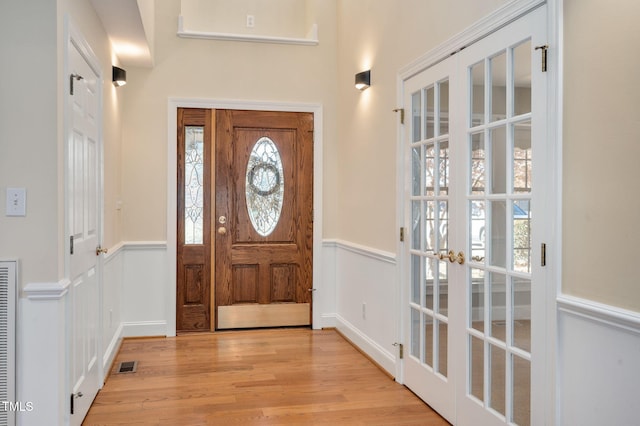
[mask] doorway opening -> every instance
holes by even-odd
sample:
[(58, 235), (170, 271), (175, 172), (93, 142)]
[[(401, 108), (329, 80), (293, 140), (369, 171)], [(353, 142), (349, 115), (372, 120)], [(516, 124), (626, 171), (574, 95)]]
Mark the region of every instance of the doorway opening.
[(176, 201), (176, 331), (185, 332), (224, 329), (312, 325), (313, 262), (314, 256), (314, 114), (309, 112), (239, 110), (204, 108), (177, 108)]

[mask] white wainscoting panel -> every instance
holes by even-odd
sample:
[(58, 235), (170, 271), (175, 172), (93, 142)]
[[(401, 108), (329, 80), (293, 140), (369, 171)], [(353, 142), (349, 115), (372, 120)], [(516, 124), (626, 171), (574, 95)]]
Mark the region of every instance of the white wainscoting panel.
[[(396, 258), (394, 254), (342, 241), (327, 241), (325, 245), (327, 253), (333, 248), (335, 257), (336, 327), (341, 332), (390, 374), (395, 375), (396, 369), (396, 351), (392, 344), (397, 341), (397, 321), (398, 315)], [(323, 253), (330, 259), (331, 254)]]
[(110, 248), (108, 253), (104, 256), (103, 269), (102, 302), (102, 335), (103, 361), (103, 371), (104, 375), (103, 380), (109, 375), (109, 370), (114, 360), (121, 343), (123, 335), (122, 318), (122, 299), (125, 247), (123, 243)]
[(17, 373), (18, 381), (18, 401), (31, 408), (17, 412), (17, 424), (24, 426), (32, 425), (37, 426), (48, 424), (55, 425), (68, 424), (68, 400), (65, 392), (68, 380), (67, 369), (68, 344), (66, 327), (67, 321), (68, 288), (70, 283), (67, 279), (58, 282), (26, 284), (22, 292), (23, 296), (19, 301), (18, 350)]
[(558, 357), (557, 361), (558, 395), (558, 425), (600, 426), (605, 425), (630, 426), (640, 424), (640, 406), (638, 398), (640, 394), (640, 314), (574, 297), (564, 295), (558, 298)]
[(125, 242), (124, 246), (125, 252), (123, 267), (123, 302), (122, 321), (124, 337), (153, 336), (167, 336), (166, 292), (168, 285), (167, 242)]
[[(336, 328), (336, 241), (325, 240), (322, 244), (322, 251), (321, 280), (321, 284), (313, 294), (313, 329), (330, 328)], [(319, 267), (314, 265), (314, 268)]]

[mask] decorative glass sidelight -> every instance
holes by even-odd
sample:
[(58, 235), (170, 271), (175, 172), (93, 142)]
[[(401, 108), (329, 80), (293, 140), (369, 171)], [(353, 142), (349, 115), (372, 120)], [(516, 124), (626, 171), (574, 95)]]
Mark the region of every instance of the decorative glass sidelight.
[(262, 236), (269, 236), (276, 227), (280, 218), (283, 203), (284, 189), (284, 177), (281, 156), (274, 142), (269, 137), (262, 137), (256, 143), (250, 153), (246, 173), (246, 203), (251, 222), (256, 232)]
[(203, 186), (204, 184), (204, 128), (201, 126), (186, 126), (185, 131), (185, 171), (184, 188), (185, 192), (184, 199), (185, 203), (184, 212), (185, 217), (184, 223), (185, 239), (184, 244), (203, 244), (204, 204)]

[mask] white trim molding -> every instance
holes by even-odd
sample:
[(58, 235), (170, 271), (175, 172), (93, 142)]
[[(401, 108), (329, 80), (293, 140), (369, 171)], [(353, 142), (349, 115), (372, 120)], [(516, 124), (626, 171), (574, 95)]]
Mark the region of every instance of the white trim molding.
[(122, 333), (123, 337), (141, 337), (162, 336), (166, 336), (167, 325), (167, 321), (158, 320), (160, 321), (145, 321), (123, 322), (122, 325)]
[(25, 285), (22, 291), (28, 300), (55, 300), (62, 299), (67, 294), (70, 283), (70, 279), (63, 279), (57, 282), (29, 283)]
[(285, 37), (235, 33), (230, 33), (210, 32), (189, 30), (184, 28), (184, 18), (181, 14), (178, 18), (178, 28), (177, 35), (182, 38), (204, 39), (211, 40), (234, 41), (261, 43), (315, 46), (319, 44), (317, 24), (313, 24), (310, 29), (306, 38)]
[(445, 59), (451, 55), (485, 37), (521, 17), (532, 10), (546, 3), (546, 0), (517, 0), (507, 2), (506, 4), (469, 27), (464, 31), (444, 42), (437, 47), (426, 53), (414, 61), (400, 69), (399, 74), (400, 78), (405, 80), (431, 66)]
[(372, 359), (382, 368), (394, 377), (396, 369), (396, 356), (360, 330), (340, 315), (335, 315), (336, 327), (344, 336)]
[[(177, 133), (177, 114), (178, 108), (193, 108), (293, 112), (309, 112), (314, 114), (314, 167), (313, 188), (314, 211), (313, 234), (313, 287), (317, 293), (321, 293), (323, 289), (322, 273), (323, 195), (323, 110), (322, 104), (269, 101), (181, 98), (169, 98), (167, 120), (168, 125), (167, 152), (167, 253), (166, 305), (167, 336), (176, 336), (176, 275), (177, 225), (177, 153), (176, 149)], [(321, 299), (314, 296), (312, 309), (313, 315), (313, 328), (322, 328), (323, 320), (321, 316), (323, 310), (316, 301)]]
[(359, 255), (368, 257), (372, 259), (396, 265), (396, 255), (393, 253), (372, 248), (339, 239), (325, 239), (323, 243), (324, 247), (340, 248), (338, 249), (346, 250)]
[(638, 334), (640, 334), (640, 313), (623, 309), (581, 298), (568, 295), (560, 295), (557, 300), (557, 305), (559, 311), (586, 319), (604, 324), (604, 325), (618, 328)]

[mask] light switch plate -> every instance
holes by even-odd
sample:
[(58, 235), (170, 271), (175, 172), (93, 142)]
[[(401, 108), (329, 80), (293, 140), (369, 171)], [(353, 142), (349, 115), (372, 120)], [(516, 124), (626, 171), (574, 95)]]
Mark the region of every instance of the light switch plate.
[(6, 216), (26, 216), (26, 188), (7, 188), (6, 193)]

